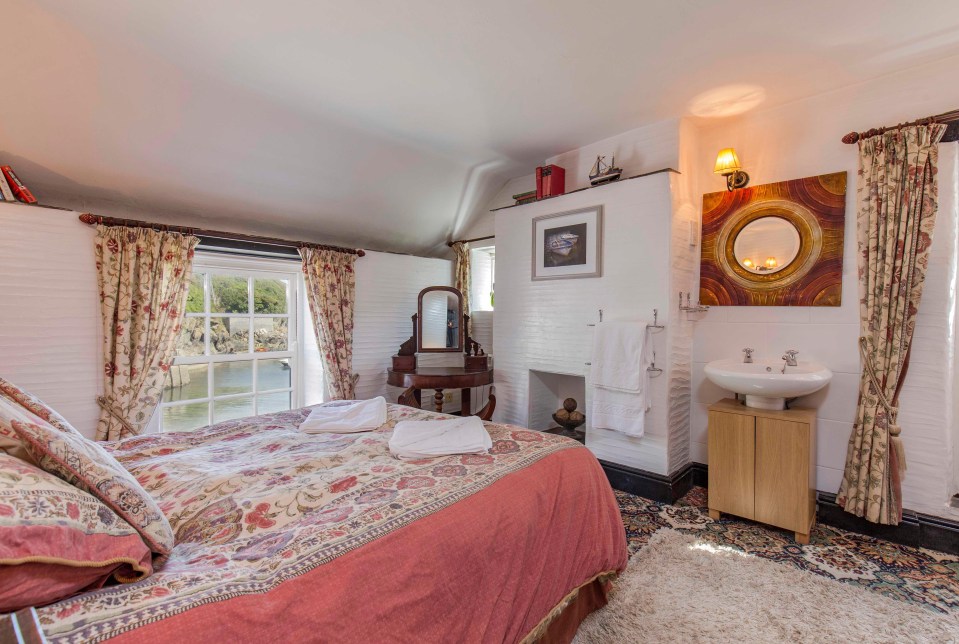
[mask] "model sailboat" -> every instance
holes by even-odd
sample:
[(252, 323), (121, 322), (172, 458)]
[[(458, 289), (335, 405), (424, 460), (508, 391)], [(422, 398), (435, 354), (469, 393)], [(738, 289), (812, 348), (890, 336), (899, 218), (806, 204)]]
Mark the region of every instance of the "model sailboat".
[(621, 176), (623, 169), (615, 167), (615, 157), (612, 157), (612, 164), (605, 164), (605, 156), (598, 156), (589, 174), (590, 184), (595, 186), (618, 180)]

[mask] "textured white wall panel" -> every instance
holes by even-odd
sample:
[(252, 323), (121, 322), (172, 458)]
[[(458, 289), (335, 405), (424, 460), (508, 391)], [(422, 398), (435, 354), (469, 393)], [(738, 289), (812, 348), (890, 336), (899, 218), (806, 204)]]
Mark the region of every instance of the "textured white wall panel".
[(78, 221), (79, 213), (11, 204), (0, 204), (0, 325), (0, 375), (37, 395), (60, 413), (86, 436), (93, 437), (99, 412), (95, 399), (101, 387), (100, 345), (100, 316), (93, 248), (94, 229)]
[[(660, 309), (660, 321), (668, 327), (673, 320), (670, 293), (670, 267), (671, 203), (669, 175), (664, 173), (614, 184), (497, 212), (495, 225), (497, 245), (494, 339), (498, 407), (495, 419), (525, 426), (529, 423), (529, 374), (530, 370), (588, 376), (585, 364), (589, 359), (593, 330), (586, 325), (597, 321), (599, 309), (604, 309), (605, 319), (651, 319), (653, 307)], [(604, 206), (604, 238), (603, 277), (597, 278), (531, 281), (532, 218), (596, 205)], [(661, 473), (667, 473), (666, 449), (668, 424), (666, 375), (651, 380), (653, 406), (646, 419), (646, 436), (639, 439), (612, 432), (591, 429), (587, 418), (587, 444), (599, 458)], [(663, 363), (669, 359), (668, 334), (659, 333), (654, 336), (655, 348)]]

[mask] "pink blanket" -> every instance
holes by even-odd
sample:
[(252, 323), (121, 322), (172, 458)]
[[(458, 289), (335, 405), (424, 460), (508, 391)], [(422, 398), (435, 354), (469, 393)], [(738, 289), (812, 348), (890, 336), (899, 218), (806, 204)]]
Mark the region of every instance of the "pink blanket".
[(414, 641), (515, 642), (527, 635), (566, 594), (602, 573), (624, 569), (627, 556), (619, 510), (602, 470), (590, 452), (573, 441), (514, 427), (486, 424), (494, 443), (490, 455), (458, 456), (403, 462), (390, 457), (386, 444), (397, 420), (439, 418), (443, 416), (391, 405), (388, 424), (371, 434), (310, 436), (295, 431), (308, 409), (228, 422), (195, 432), (136, 438), (114, 444), (113, 452), (157, 499), (174, 527), (178, 542), (170, 556), (155, 560), (156, 574), (142, 582), (95, 591), (38, 610), (50, 641), (88, 641), (119, 637), (139, 641), (322, 641), (329, 642)]

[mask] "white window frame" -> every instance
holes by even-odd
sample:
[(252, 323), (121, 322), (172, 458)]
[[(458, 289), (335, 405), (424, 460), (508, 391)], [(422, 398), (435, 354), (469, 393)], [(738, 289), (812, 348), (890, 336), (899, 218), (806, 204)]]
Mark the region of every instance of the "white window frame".
[[(482, 311), (493, 312), (496, 306), (490, 306), (489, 302), (490, 298), (490, 292), (481, 293), (480, 292), (471, 293), (471, 300), (470, 305), (472, 311)], [(490, 256), (490, 263), (491, 273), (489, 277), (490, 287), (495, 296), (495, 244), (471, 248), (470, 251), (472, 260), (472, 253), (484, 253)], [(471, 274), (471, 283), (476, 283), (476, 273)], [(475, 271), (475, 265), (471, 260), (471, 271)]]
[[(166, 431), (162, 424), (162, 409), (207, 402), (207, 424), (213, 424), (215, 401), (252, 398), (253, 416), (258, 414), (258, 395), (290, 392), (291, 409), (302, 407), (303, 377), (300, 366), (303, 362), (300, 318), (305, 311), (301, 303), (302, 276), (299, 261), (267, 258), (234, 257), (223, 254), (197, 251), (194, 260), (193, 274), (205, 273), (204, 313), (184, 313), (186, 318), (201, 318), (205, 320), (204, 355), (175, 357), (173, 365), (207, 364), (207, 397), (160, 403), (156, 416), (159, 431)], [(250, 320), (248, 352), (239, 354), (213, 354), (210, 349), (210, 320), (215, 317), (236, 317)], [(211, 281), (213, 275), (243, 276), (248, 278), (248, 296), (249, 308), (247, 313), (214, 313), (210, 311)], [(252, 361), (253, 367), (251, 391), (237, 394), (214, 395), (213, 371), (216, 363)], [(269, 279), (286, 279), (288, 286), (286, 314), (258, 314), (253, 312), (253, 288), (257, 277)], [(288, 321), (288, 347), (286, 351), (254, 352), (255, 319), (286, 317)], [(289, 388), (258, 390), (257, 375), (259, 360), (289, 359), (291, 370), (291, 384)]]

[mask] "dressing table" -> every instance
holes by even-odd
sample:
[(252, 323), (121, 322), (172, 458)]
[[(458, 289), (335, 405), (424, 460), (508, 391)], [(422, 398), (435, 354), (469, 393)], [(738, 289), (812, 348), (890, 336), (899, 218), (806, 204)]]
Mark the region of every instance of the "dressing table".
[[(413, 334), (401, 347), (393, 359), (393, 366), (388, 371), (387, 384), (406, 388), (396, 401), (400, 404), (417, 408), (421, 407), (421, 389), (434, 389), (434, 407), (437, 412), (443, 412), (444, 389), (461, 389), (461, 416), (471, 416), (472, 388), (493, 384), (493, 370), (482, 347), (467, 334), (469, 317), (463, 313), (462, 294), (456, 288), (436, 286), (423, 289), (418, 296), (417, 313), (412, 316)], [(463, 366), (417, 366), (417, 353), (454, 353), (463, 352)], [(497, 401), (491, 389), (487, 403), (476, 415), (484, 420), (490, 420)]]

